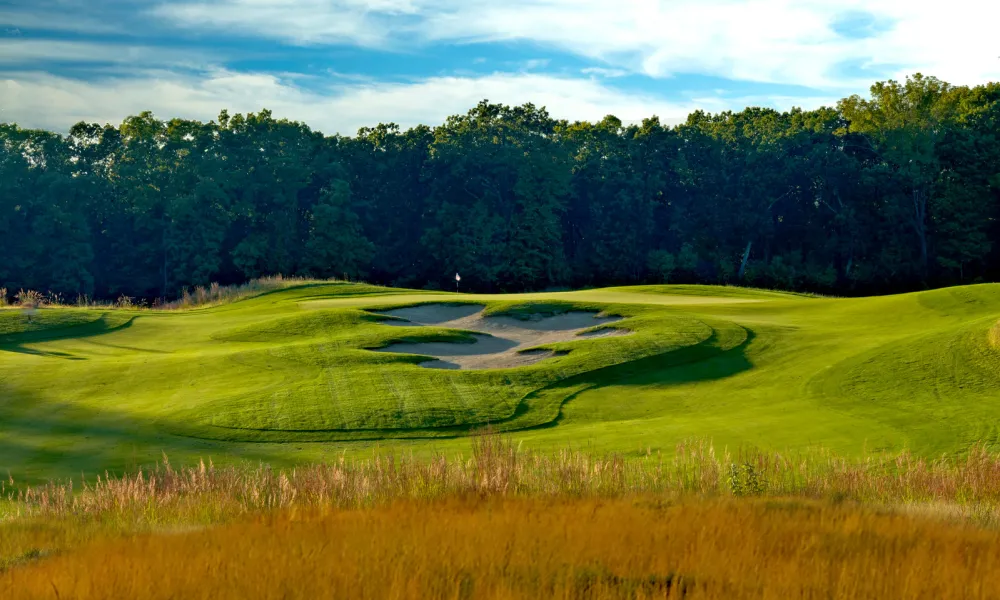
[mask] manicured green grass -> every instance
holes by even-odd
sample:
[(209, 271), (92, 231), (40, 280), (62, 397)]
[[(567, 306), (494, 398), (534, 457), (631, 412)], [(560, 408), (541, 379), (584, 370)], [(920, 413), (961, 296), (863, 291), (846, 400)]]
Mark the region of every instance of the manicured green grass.
[[(0, 309), (0, 469), (23, 481), (76, 476), (152, 462), (164, 452), (176, 463), (211, 457), (217, 462), (248, 459), (282, 464), (369, 452), (376, 443), (422, 454), (464, 449), (468, 432), (489, 425), (536, 449), (575, 447), (630, 453), (671, 449), (688, 438), (711, 438), (717, 446), (753, 445), (773, 449), (823, 447), (848, 455), (872, 450), (908, 448), (922, 456), (963, 451), (973, 440), (996, 444), (1000, 427), (1000, 352), (990, 342), (990, 331), (1000, 317), (1000, 285), (973, 286), (878, 298), (832, 299), (760, 290), (699, 286), (652, 286), (498, 296), (397, 290), (351, 283), (310, 283), (218, 307), (171, 312), (42, 308), (29, 324), (20, 310)], [(375, 310), (441, 301), (483, 304), (488, 314), (520, 315), (589, 309), (624, 318), (611, 326), (631, 330), (629, 336), (574, 340), (546, 346), (560, 354), (525, 368), (449, 372), (419, 367), (420, 357), (369, 351), (397, 341), (473, 341), (468, 333), (436, 327), (390, 327)]]

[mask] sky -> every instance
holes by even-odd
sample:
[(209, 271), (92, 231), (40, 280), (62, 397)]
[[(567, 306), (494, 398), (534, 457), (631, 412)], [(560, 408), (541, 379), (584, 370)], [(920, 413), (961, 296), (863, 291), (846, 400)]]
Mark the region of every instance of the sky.
[(214, 119), (224, 107), (232, 113), (271, 109), (276, 116), (301, 121), (325, 133), (354, 134), (358, 128), (384, 122), (436, 125), (485, 99), (510, 105), (533, 102), (559, 119), (595, 121), (610, 113), (629, 123), (655, 115), (668, 123), (682, 122), (694, 109), (716, 112), (753, 106), (818, 108), (855, 93), (865, 95), (873, 82), (921, 72), (961, 86), (1000, 80), (1000, 3), (986, 0), (613, 0), (0, 0), (0, 121), (63, 132), (79, 121), (119, 124), (126, 116), (150, 109), (160, 118)]

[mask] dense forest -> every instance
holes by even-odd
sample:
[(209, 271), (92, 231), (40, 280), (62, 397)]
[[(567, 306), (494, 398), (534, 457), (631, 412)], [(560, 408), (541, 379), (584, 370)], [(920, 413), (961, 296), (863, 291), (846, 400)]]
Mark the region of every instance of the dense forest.
[(342, 277), (402, 286), (453, 289), (455, 272), (461, 273), (463, 290), (509, 291), (649, 282), (729, 283), (850, 295), (992, 280), (1000, 278), (1000, 158), (1000, 84), (961, 88), (920, 75), (874, 85), (868, 98), (853, 95), (832, 108), (783, 112), (761, 108), (716, 114), (694, 113), (681, 126), (667, 127), (654, 117), (629, 127), (610, 115), (598, 123), (561, 121), (532, 104), (512, 107), (485, 102), (437, 127), (420, 126), (404, 131), (392, 123), (361, 129), (356, 136), (325, 136), (300, 123), (274, 119), (269, 111), (245, 115), (222, 112), (217, 121), (159, 120), (147, 112), (128, 118), (119, 126), (78, 123), (66, 136), (0, 123), (0, 287), (48, 291), (65, 296), (172, 298), (191, 286), (235, 282), (270, 274)]

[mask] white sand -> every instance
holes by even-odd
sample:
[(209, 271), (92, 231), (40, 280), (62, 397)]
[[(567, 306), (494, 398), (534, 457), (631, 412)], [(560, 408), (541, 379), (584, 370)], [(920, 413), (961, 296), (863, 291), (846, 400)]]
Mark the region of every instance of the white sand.
[(552, 351), (537, 349), (537, 346), (585, 338), (629, 335), (628, 330), (610, 328), (584, 333), (587, 329), (621, 320), (621, 317), (602, 317), (593, 313), (576, 311), (553, 316), (534, 315), (524, 320), (507, 316), (488, 317), (483, 315), (484, 306), (479, 305), (441, 304), (429, 304), (392, 310), (380, 313), (397, 319), (382, 321), (386, 326), (433, 326), (475, 332), (475, 343), (449, 343), (445, 342), (393, 344), (377, 351), (434, 356), (437, 360), (420, 363), (425, 368), (459, 369), (484, 369), (509, 368), (530, 365), (555, 355)]

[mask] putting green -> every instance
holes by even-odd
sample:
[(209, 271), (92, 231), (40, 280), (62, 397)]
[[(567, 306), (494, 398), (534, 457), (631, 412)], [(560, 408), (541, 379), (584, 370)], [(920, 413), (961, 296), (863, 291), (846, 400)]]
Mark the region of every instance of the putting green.
[[(16, 309), (0, 310), (0, 469), (28, 481), (144, 465), (167, 453), (173, 461), (255, 459), (284, 464), (370, 450), (375, 442), (420, 453), (466, 449), (466, 434), (488, 424), (540, 449), (572, 446), (628, 453), (667, 449), (688, 438), (711, 438), (718, 447), (748, 444), (777, 449), (829, 448), (845, 454), (906, 447), (922, 455), (961, 451), (974, 441), (997, 442), (1000, 423), (1000, 352), (990, 341), (990, 331), (1000, 317), (1000, 285), (981, 285), (878, 298), (832, 299), (745, 289), (701, 286), (654, 286), (500, 296), (419, 292), (347, 283), (307, 284), (216, 308), (167, 312), (49, 308), (29, 317)], [(527, 328), (545, 328), (546, 315), (585, 312), (618, 318), (610, 321), (573, 317), (573, 329), (561, 337), (545, 333), (541, 346), (485, 339), (482, 332), (451, 329), (430, 323), (385, 322), (385, 310), (416, 305), (457, 303), (485, 307), (483, 322), (525, 323)], [(507, 352), (546, 350), (544, 358), (516, 368), (445, 370), (420, 366), (434, 357), (394, 352), (393, 346), (417, 353), (425, 342), (430, 354), (488, 352), (486, 340)], [(626, 329), (629, 335), (585, 335), (609, 328)], [(484, 330), (502, 338), (503, 328)]]

